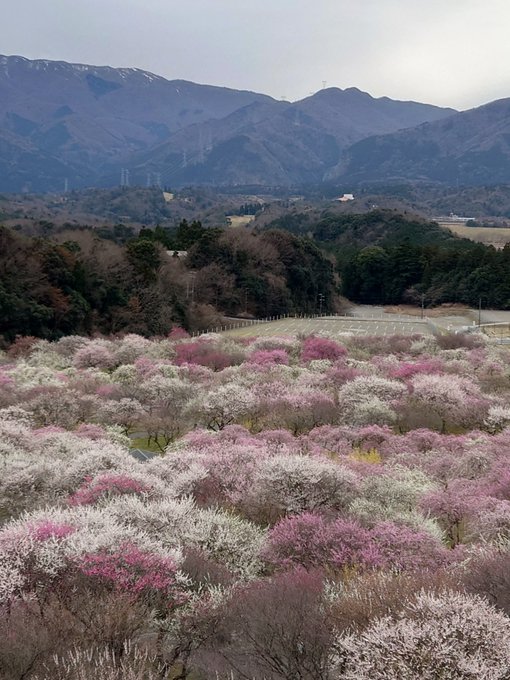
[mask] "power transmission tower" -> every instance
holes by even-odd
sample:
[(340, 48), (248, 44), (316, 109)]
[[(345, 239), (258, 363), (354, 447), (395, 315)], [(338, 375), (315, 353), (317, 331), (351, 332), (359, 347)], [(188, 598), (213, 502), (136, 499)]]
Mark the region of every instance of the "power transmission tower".
[(204, 149), (203, 138), (202, 129), (200, 126), (199, 133), (199, 150), (198, 163), (203, 164), (205, 159), (204, 156)]
[(123, 187), (129, 187), (129, 170), (126, 168), (121, 168), (121, 175), (120, 186)]
[(147, 188), (151, 187), (152, 185), (152, 176), (151, 172), (148, 172), (147, 175), (147, 179), (146, 184)]

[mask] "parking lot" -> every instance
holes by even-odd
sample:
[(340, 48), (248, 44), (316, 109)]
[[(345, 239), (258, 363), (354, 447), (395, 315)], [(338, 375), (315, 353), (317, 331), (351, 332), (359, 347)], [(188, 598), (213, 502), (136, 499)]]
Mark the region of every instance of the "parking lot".
[(409, 320), (397, 317), (377, 318), (335, 317), (298, 318), (288, 317), (272, 321), (238, 322), (237, 326), (223, 332), (228, 335), (236, 337), (245, 337), (267, 335), (292, 335), (325, 332), (332, 335), (379, 335), (386, 336), (398, 334), (410, 335), (415, 334), (431, 335), (434, 329), (426, 320), (414, 319)]
[(236, 337), (246, 337), (264, 335), (293, 335), (326, 332), (332, 335), (375, 335), (388, 336), (398, 334), (420, 334), (427, 335), (472, 331), (481, 322), (481, 330), (490, 336), (498, 338), (503, 342), (510, 337), (510, 311), (479, 309), (452, 310), (448, 313), (435, 314), (424, 309), (424, 319), (420, 318), (420, 310), (414, 310), (414, 314), (406, 313), (394, 313), (381, 306), (353, 305), (349, 310), (349, 315), (304, 317), (285, 316), (278, 318), (258, 320), (229, 319), (226, 325), (208, 329), (212, 332), (219, 332)]

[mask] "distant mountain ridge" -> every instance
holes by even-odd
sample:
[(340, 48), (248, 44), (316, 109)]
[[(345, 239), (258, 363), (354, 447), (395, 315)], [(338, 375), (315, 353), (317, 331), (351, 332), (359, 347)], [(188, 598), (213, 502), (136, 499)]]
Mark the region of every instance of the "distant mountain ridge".
[(88, 65), (46, 60), (31, 60), (17, 56), (0, 56), (0, 191), (39, 191), (62, 190), (65, 182), (72, 188), (91, 186), (113, 186), (119, 182), (121, 168), (129, 169), (131, 184), (161, 183), (176, 186), (186, 184), (234, 185), (238, 184), (289, 185), (319, 181), (337, 171), (346, 148), (370, 136), (391, 133), (450, 115), (453, 110), (412, 102), (400, 102), (385, 98), (376, 99), (357, 89), (325, 89), (301, 101), (293, 103), (277, 101), (267, 95), (164, 78), (140, 69)]
[[(121, 69), (43, 60), (30, 60), (16, 56), (0, 56), (0, 132), (9, 133), (11, 149), (2, 161), (11, 167), (11, 177), (0, 174), (0, 190), (21, 190), (28, 181), (32, 190), (44, 190), (57, 186), (61, 189), (66, 176), (76, 186), (98, 183), (105, 165), (123, 166), (133, 154), (149, 148), (167, 138), (174, 132), (193, 123), (223, 117), (248, 104), (259, 101), (274, 101), (266, 95), (176, 80), (172, 81), (139, 69)], [(28, 154), (34, 173), (31, 183), (27, 178), (21, 149)]]
[(148, 170), (159, 172), (171, 182), (184, 183), (207, 183), (217, 185), (248, 184), (264, 184), (287, 185), (322, 181), (324, 174), (339, 161), (341, 152), (351, 144), (370, 135), (393, 131), (449, 115), (452, 110), (411, 102), (399, 102), (387, 98), (377, 99), (355, 88), (344, 90), (329, 87), (299, 102), (257, 102), (237, 111), (222, 119), (192, 126), (172, 135), (168, 140), (141, 157), (134, 170), (139, 173)]
[(339, 163), (329, 174), (330, 179), (344, 179), (355, 183), (394, 180), (413, 180), (430, 181), (451, 185), (465, 185), (469, 186), (506, 184), (510, 183), (510, 98), (503, 99), (463, 112), (458, 113), (438, 121), (423, 124), (415, 128), (381, 136), (370, 137), (358, 142), (348, 149)]

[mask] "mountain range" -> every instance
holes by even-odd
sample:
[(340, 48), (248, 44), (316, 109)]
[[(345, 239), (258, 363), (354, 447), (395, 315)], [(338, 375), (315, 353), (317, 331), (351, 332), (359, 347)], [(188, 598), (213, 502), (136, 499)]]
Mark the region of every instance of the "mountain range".
[(72, 186), (94, 185), (100, 181), (106, 167), (125, 167), (133, 155), (156, 145), (183, 127), (215, 118), (221, 118), (248, 104), (272, 100), (264, 95), (179, 81), (172, 81), (138, 69), (119, 69), (51, 61), (1, 56), (0, 64), (0, 189), (14, 191), (24, 187), (40, 191), (62, 186), (66, 177)]
[(338, 165), (329, 171), (329, 178), (334, 179), (347, 178), (356, 184), (361, 181), (418, 180), (432, 181), (449, 185), (490, 185), (510, 183), (510, 97), (433, 122), (420, 125), (414, 128), (387, 135), (369, 137), (354, 144), (346, 152)]
[(116, 186), (121, 181), (135, 185), (182, 186), (188, 184), (290, 186), (327, 181), (353, 185), (359, 182), (393, 179), (425, 179), (444, 183), (459, 182), (475, 184), (510, 181), (510, 99), (465, 112), (418, 103), (375, 98), (355, 88), (327, 88), (297, 102), (277, 101), (267, 95), (164, 78), (139, 69), (96, 66), (0, 55), (0, 192), (61, 191), (65, 188)]

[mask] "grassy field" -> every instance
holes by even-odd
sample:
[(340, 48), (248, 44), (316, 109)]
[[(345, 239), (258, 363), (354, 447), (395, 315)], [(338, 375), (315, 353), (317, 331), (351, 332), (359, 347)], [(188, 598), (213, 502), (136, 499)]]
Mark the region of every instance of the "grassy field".
[(238, 228), (239, 227), (246, 227), (255, 219), (253, 215), (244, 215), (240, 216), (233, 215), (225, 217), (229, 224), (229, 226)]
[(131, 449), (140, 449), (144, 451), (149, 451), (155, 453), (161, 454), (167, 446), (167, 444), (161, 437), (159, 441), (160, 446), (158, 446), (152, 439), (149, 443), (147, 436), (143, 437), (137, 437), (131, 438)]
[(476, 227), (468, 227), (463, 222), (455, 223), (446, 222), (442, 223), (440, 222), (441, 226), (449, 229), (457, 235), (474, 241), (483, 243), (487, 245), (492, 245), (497, 248), (503, 248), (506, 243), (510, 241), (510, 228)]

